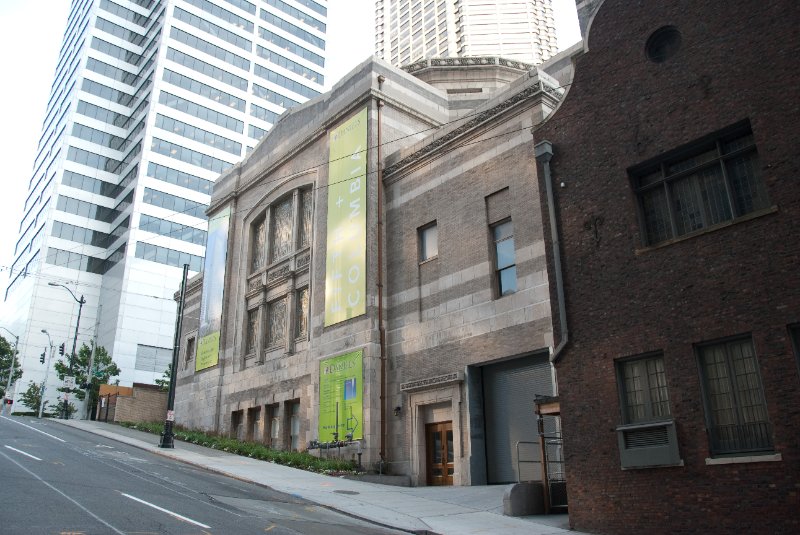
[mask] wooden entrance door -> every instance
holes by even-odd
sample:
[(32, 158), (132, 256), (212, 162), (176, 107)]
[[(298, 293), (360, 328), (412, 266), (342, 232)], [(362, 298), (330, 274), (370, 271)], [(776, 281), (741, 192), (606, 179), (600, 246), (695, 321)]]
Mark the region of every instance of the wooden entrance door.
[(427, 484), (431, 486), (440, 486), (453, 485), (454, 463), (454, 454), (452, 422), (448, 421), (426, 425), (427, 472)]

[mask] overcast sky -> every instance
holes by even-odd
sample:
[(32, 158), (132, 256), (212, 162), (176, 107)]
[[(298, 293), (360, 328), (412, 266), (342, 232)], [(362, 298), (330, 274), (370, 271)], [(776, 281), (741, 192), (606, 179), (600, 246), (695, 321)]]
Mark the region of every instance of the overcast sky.
[[(0, 0), (0, 70), (5, 81), (0, 85), (0, 105), (2, 109), (2, 125), (0, 129), (0, 160), (2, 164), (2, 192), (0, 200), (0, 296), (4, 295), (8, 274), (13, 258), (23, 207), (58, 54), (65, 27), (70, 0)], [(329, 0), (328, 35), (327, 39), (328, 67), (325, 87), (329, 87), (372, 54), (374, 42), (374, 0)], [(579, 40), (574, 0), (553, 0), (558, 30), (559, 48), (563, 49)]]

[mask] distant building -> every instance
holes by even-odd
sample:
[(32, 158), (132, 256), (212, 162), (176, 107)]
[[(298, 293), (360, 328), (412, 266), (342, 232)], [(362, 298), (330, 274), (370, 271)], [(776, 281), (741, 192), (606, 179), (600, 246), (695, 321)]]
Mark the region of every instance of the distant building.
[[(194, 274), (202, 269), (208, 222), (205, 214), (215, 178), (245, 156), (284, 111), (321, 93), (323, 85), (327, 4), (325, 0), (282, 1), (214, 0), (73, 0), (24, 209), (9, 285), (5, 292), (6, 326), (19, 335), (24, 381), (42, 382), (45, 370), (38, 358), (48, 339), (40, 331), (47, 328), (56, 346), (65, 341), (68, 355), (79, 318), (78, 347), (96, 337), (121, 368), (120, 384), (151, 383), (163, 374), (171, 359), (176, 312), (172, 294), (186, 262)], [(58, 384), (52, 372), (47, 392), (54, 400)], [(78, 300), (83, 294), (86, 302), (78, 318)], [(47, 283), (63, 284), (75, 294), (75, 301), (65, 289)], [(16, 388), (16, 407), (21, 407), (18, 396), (25, 388)]]
[(376, 0), (376, 28), (375, 47), (376, 55), (396, 66), (405, 66), (420, 60), (435, 57), (499, 56), (536, 65), (541, 64), (557, 53), (555, 24), (551, 0), (502, 0), (491, 2), (472, 0)]
[(208, 216), (220, 226), (220, 263), (193, 278), (188, 285), (177, 380), (176, 421), (182, 425), (216, 431), (286, 449), (335, 450), (349, 458), (362, 448), (366, 466), (409, 477), (414, 485), (460, 485), (513, 482), (537, 477), (539, 455), (534, 396), (554, 394), (554, 380), (549, 358), (552, 336), (547, 272), (531, 131), (557, 105), (563, 92), (549, 75), (524, 63), (488, 57), (416, 63), (411, 75), (376, 58), (364, 62), (326, 94), (287, 112), (247, 159), (217, 180)]
[[(555, 314), (556, 358), (571, 524), (576, 530), (606, 533), (797, 533), (800, 480), (800, 238), (800, 190), (797, 144), (800, 121), (797, 58), (800, 42), (796, 1), (728, 1), (723, 9), (711, 2), (582, 2), (586, 49), (574, 55), (575, 73), (561, 106), (535, 131), (540, 190), (552, 189), (552, 199), (543, 196), (542, 211), (557, 214), (555, 229), (545, 218), (552, 302), (564, 291), (565, 314)], [(558, 259), (564, 283), (559, 286)]]

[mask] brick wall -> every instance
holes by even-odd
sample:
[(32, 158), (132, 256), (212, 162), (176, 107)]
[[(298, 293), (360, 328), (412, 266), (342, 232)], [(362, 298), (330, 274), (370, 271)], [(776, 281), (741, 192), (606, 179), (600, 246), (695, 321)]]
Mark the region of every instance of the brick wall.
[[(800, 531), (800, 444), (800, 379), (786, 325), (800, 321), (800, 239), (800, 194), (797, 150), (800, 98), (797, 88), (798, 14), (796, 2), (785, 0), (733, 0), (720, 9), (718, 3), (605, 0), (589, 28), (588, 50), (575, 59), (575, 77), (564, 103), (536, 134), (537, 141), (548, 139), (555, 146), (552, 167), (560, 225), (570, 339), (558, 367), (571, 523), (576, 529), (608, 533), (787, 533)], [(659, 247), (644, 248), (628, 168), (746, 118), (751, 123), (764, 180), (774, 211)], [(742, 333), (752, 335), (779, 461), (711, 465), (695, 344)], [(622, 471), (615, 429), (621, 422), (614, 359), (651, 351), (663, 351), (672, 415), (676, 423), (683, 466)], [(683, 35), (678, 54), (661, 64), (646, 60), (644, 43), (657, 28), (674, 25)], [(591, 222), (603, 218), (596, 236)]]
[(167, 401), (168, 393), (160, 390), (158, 387), (152, 387), (149, 385), (134, 385), (133, 392), (130, 396), (120, 395), (117, 397), (115, 410), (112, 411), (113, 415), (113, 421), (120, 422), (147, 422), (162, 421), (166, 418)]

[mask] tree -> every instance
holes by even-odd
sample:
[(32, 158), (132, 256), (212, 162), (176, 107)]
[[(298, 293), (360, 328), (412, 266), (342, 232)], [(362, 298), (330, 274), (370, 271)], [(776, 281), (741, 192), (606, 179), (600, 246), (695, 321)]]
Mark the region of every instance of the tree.
[(162, 391), (168, 391), (170, 383), (172, 371), (172, 363), (170, 363), (164, 373), (161, 379), (155, 379), (155, 384), (159, 386)]
[[(38, 414), (39, 409), (42, 399), (41, 395), (43, 384), (36, 384), (30, 380), (27, 390), (20, 395), (20, 400), (22, 404), (30, 408), (33, 412)], [(48, 402), (44, 402), (43, 412), (46, 410)]]
[[(72, 372), (70, 372), (69, 361), (65, 362), (60, 359), (55, 362), (54, 367), (57, 376), (62, 380), (71, 373), (75, 378), (76, 389), (70, 389), (59, 387), (57, 391), (73, 393), (78, 400), (85, 400), (88, 391), (90, 408), (95, 406), (99, 397), (99, 389), (101, 384), (108, 384), (110, 378), (120, 374), (120, 370), (104, 347), (100, 346), (96, 347), (94, 356), (92, 359), (92, 347), (83, 343), (74, 361)], [(91, 371), (89, 368), (91, 360)]]
[[(13, 345), (8, 342), (4, 337), (0, 336), (0, 397), (5, 397), (5, 389), (8, 382), (9, 370), (11, 363), (14, 350)], [(12, 373), (11, 383), (13, 383), (19, 379), (22, 375), (22, 370), (18, 359), (14, 358), (14, 367)]]

